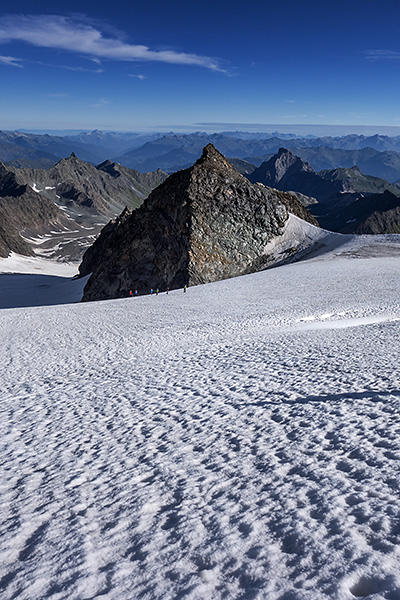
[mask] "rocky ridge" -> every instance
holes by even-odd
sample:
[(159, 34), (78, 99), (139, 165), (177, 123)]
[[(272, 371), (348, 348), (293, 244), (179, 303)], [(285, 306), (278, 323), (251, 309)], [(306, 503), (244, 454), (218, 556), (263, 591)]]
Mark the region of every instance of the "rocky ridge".
[(153, 173), (143, 174), (107, 160), (96, 167), (89, 163), (81, 160), (73, 153), (67, 158), (61, 159), (55, 166), (49, 169), (19, 169), (19, 175), (38, 190), (58, 204), (79, 206), (81, 208), (110, 218), (121, 212), (125, 206), (137, 208), (148, 195), (151, 190), (162, 182), (168, 176), (160, 170)]
[(5, 258), (11, 251), (27, 255), (38, 255), (59, 260), (79, 261), (85, 249), (92, 244), (104, 225), (123, 210), (125, 206), (138, 207), (153, 189), (167, 177), (162, 171), (142, 174), (107, 160), (97, 167), (78, 159), (73, 152), (68, 158), (60, 160), (55, 166), (49, 169), (38, 169), (7, 167), (0, 162), (0, 252)]
[(13, 172), (0, 161), (0, 257), (7, 257), (11, 251), (25, 255), (34, 255), (34, 249), (25, 236), (36, 236), (42, 234), (50, 228), (64, 228), (68, 222), (63, 212), (49, 199), (36, 193)]
[(281, 235), (287, 222), (289, 210), (315, 224), (315, 221), (293, 195), (270, 189), (260, 184), (252, 184), (233, 167), (210, 143), (204, 149), (201, 158), (191, 167), (172, 175), (152, 192), (140, 208), (133, 212), (126, 209), (118, 218), (107, 225), (91, 248), (86, 251), (80, 269), (80, 275), (92, 274), (84, 290), (83, 301), (123, 297), (136, 288), (140, 293), (149, 293), (150, 288), (164, 290), (205, 283), (256, 271), (271, 264), (268, 256), (263, 253), (268, 242)]
[[(400, 196), (400, 187), (396, 185), (377, 177), (364, 175), (358, 166), (347, 168), (340, 168), (315, 172), (311, 165), (285, 148), (281, 148), (278, 153), (248, 175), (249, 180), (295, 193), (300, 201), (309, 207), (309, 211), (316, 217), (323, 228), (337, 232), (360, 233), (358, 225), (350, 225), (357, 220), (347, 216), (353, 212), (359, 212), (362, 203), (366, 202), (363, 214), (371, 211), (372, 202), (375, 202), (374, 209), (378, 214), (381, 210), (380, 199), (387, 192)], [(376, 220), (374, 226), (370, 232), (379, 233), (393, 233), (393, 221), (384, 217)], [(310, 203), (310, 197), (316, 199), (315, 203)], [(353, 207), (350, 211), (346, 210), (351, 206)]]

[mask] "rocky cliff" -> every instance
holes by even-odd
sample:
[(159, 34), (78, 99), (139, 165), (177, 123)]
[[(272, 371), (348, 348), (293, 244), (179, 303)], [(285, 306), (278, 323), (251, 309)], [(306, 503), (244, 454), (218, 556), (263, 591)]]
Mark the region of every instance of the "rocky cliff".
[(334, 216), (333, 227), (342, 233), (371, 234), (400, 234), (400, 197), (393, 194), (388, 190), (381, 194), (373, 194), (359, 197), (354, 202), (338, 211)]
[(232, 165), (209, 143), (198, 161), (190, 168), (171, 175), (166, 181), (153, 191), (137, 211), (125, 210), (120, 217), (106, 226), (97, 240), (85, 254), (80, 269), (80, 275), (92, 274), (85, 288), (83, 301), (122, 297), (135, 289), (142, 293), (149, 293), (150, 288), (163, 290), (205, 283), (256, 271), (269, 264), (269, 257), (264, 254), (264, 248), (271, 239), (281, 235), (288, 217), (288, 209), (315, 222), (294, 196), (256, 184), (252, 184), (235, 170)]

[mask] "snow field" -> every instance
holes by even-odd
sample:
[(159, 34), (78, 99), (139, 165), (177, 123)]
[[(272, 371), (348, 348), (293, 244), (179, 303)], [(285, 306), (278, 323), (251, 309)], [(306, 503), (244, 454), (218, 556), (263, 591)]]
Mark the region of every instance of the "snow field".
[(1, 498), (0, 585), (4, 598), (35, 599), (190, 599), (345, 600), (364, 597), (375, 600), (400, 598), (399, 415), (400, 383), (398, 364), (400, 306), (398, 257), (355, 259), (330, 256), (189, 290), (116, 301), (2, 310), (0, 464)]
[(78, 274), (78, 264), (47, 260), (41, 257), (26, 257), (12, 253), (5, 259), (0, 259), (0, 309), (7, 308), (61, 304), (79, 302), (82, 296), (84, 286), (89, 277), (73, 280)]

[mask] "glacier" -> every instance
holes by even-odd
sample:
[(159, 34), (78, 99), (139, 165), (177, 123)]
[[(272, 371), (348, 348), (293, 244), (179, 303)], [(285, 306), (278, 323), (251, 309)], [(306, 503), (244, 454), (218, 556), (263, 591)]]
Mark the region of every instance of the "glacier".
[[(0, 313), (1, 346), (0, 435), (0, 587), (3, 599), (159, 599), (218, 600), (226, 599), (301, 600), (400, 599), (400, 422), (399, 418), (400, 254), (396, 236), (347, 236), (348, 241), (304, 261), (229, 280), (152, 296), (79, 304), (83, 283), (71, 280), (72, 270), (66, 269), (62, 286), (51, 270), (45, 283), (24, 276), (24, 287), (44, 285), (50, 305), (3, 308)], [(0, 291), (9, 294), (6, 306), (12, 306), (12, 287), (1, 287), (10, 273), (0, 276)]]

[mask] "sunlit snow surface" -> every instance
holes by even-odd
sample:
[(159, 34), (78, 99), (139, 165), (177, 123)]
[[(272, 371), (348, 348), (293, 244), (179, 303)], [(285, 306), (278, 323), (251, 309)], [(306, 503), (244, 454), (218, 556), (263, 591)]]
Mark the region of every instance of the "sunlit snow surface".
[(214, 600), (224, 599), (312, 600), (365, 598), (395, 600), (400, 599), (400, 435), (399, 408), (400, 256), (394, 238), (377, 239), (314, 259), (240, 278), (156, 296), (104, 302), (2, 310), (0, 314), (1, 354), (0, 486), (1, 496), (0, 588), (4, 599), (169, 599)]

